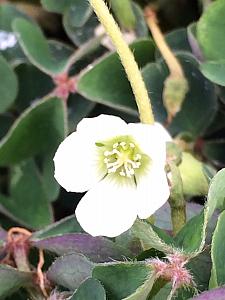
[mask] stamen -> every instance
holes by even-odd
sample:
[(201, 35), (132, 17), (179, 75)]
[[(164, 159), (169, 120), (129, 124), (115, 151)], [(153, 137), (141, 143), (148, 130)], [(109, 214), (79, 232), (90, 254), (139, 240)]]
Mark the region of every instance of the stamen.
[(121, 142), (116, 142), (112, 145), (111, 152), (110, 149), (105, 151), (104, 154), (105, 157), (103, 161), (106, 165), (109, 174), (118, 172), (119, 176), (131, 178), (135, 174), (135, 170), (141, 167), (141, 161), (142, 155), (138, 153), (136, 153), (137, 151), (136, 145), (132, 142), (131, 142), (119, 141)]
[(104, 154), (104, 156), (108, 156), (112, 154), (108, 151), (105, 151)]

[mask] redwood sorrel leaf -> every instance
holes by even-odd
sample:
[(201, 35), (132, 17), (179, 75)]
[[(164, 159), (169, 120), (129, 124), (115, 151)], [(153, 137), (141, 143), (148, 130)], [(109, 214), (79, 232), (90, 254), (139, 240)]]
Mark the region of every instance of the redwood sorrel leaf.
[(32, 160), (23, 161), (22, 163), (15, 166), (11, 169), (11, 177), (9, 191), (10, 196), (5, 196), (0, 193), (0, 210), (7, 215), (21, 224), (25, 225), (33, 229), (37, 229), (48, 224), (52, 222), (53, 215), (47, 196), (45, 192), (44, 186), (37, 168), (34, 161)]
[(18, 89), (18, 83), (17, 78), (12, 68), (11, 67), (4, 58), (0, 54), (0, 75), (1, 79), (0, 84), (0, 93), (1, 97), (0, 106), (0, 113), (4, 112), (11, 106), (15, 99), (17, 95)]
[(18, 118), (2, 141), (0, 143), (0, 165), (3, 166), (18, 163), (23, 160), (34, 156), (35, 155), (49, 151), (53, 151), (63, 139), (67, 130), (65, 120), (65, 107), (63, 101), (60, 99), (54, 97), (52, 98), (44, 99), (36, 103), (23, 112), (23, 114)]
[(224, 236), (225, 224), (225, 211), (223, 211), (219, 217), (217, 225), (213, 235), (212, 242), (211, 252), (212, 264), (212, 269), (210, 283), (211, 288), (213, 288), (221, 286), (221, 285), (225, 284), (225, 271), (223, 267), (225, 263), (225, 258), (223, 254), (225, 250), (225, 245), (223, 241)]
[(31, 238), (31, 241), (36, 242), (40, 240), (44, 240), (44, 239), (65, 234), (71, 233), (75, 233), (84, 232), (76, 219), (77, 218), (73, 215), (62, 219), (61, 220), (50, 225), (39, 231), (34, 232)]
[(71, 300), (106, 300), (106, 294), (104, 289), (100, 282), (98, 280), (91, 278), (90, 278), (80, 285), (80, 286), (70, 299)]
[(92, 271), (95, 265), (90, 261), (83, 255), (74, 253), (70, 253), (57, 259), (56, 260), (49, 269), (47, 273), (47, 278), (57, 284), (65, 287), (73, 291), (78, 288), (83, 281), (91, 277)]
[(224, 300), (225, 298), (225, 288), (216, 288), (218, 289), (213, 289), (209, 291), (206, 291), (199, 295), (193, 298), (193, 300)]
[(68, 58), (67, 59), (57, 60), (51, 52), (48, 44), (40, 28), (36, 24), (21, 18), (19, 18), (13, 21), (13, 29), (16, 34), (20, 44), (24, 52), (29, 59), (36, 67), (40, 69), (44, 72), (51, 75), (62, 73), (66, 67)]
[(0, 298), (3, 299), (13, 293), (20, 288), (27, 285), (31, 284), (32, 280), (32, 273), (25, 272), (19, 271), (18, 270), (8, 266), (4, 265), (0, 265)]
[(108, 263), (98, 265), (94, 267), (93, 273), (93, 277), (97, 279), (102, 283), (106, 290), (109, 300), (119, 300), (123, 299), (130, 300), (146, 300), (151, 290), (153, 284), (155, 280), (154, 274), (150, 265), (137, 262), (138, 263), (128, 262), (121, 262), (117, 263)]
[(73, 252), (78, 253), (82, 253), (90, 259), (95, 262), (101, 262), (110, 261), (113, 259), (121, 260), (125, 255), (129, 256), (131, 255), (130, 251), (126, 250), (125, 248), (121, 247), (110, 240), (103, 237), (93, 237), (87, 234), (81, 233), (71, 233), (69, 234), (65, 234), (58, 236), (51, 237), (43, 239), (35, 240), (31, 240), (32, 244), (36, 247), (48, 250), (57, 254), (61, 255)]
[[(89, 66), (80, 76), (77, 87), (80, 94), (93, 101), (135, 114), (137, 113), (136, 103), (127, 77), (117, 54), (113, 53), (96, 62), (90, 70)], [(142, 67), (150, 61), (154, 59), (154, 43), (150, 40), (139, 40), (132, 44), (131, 48), (140, 67)]]

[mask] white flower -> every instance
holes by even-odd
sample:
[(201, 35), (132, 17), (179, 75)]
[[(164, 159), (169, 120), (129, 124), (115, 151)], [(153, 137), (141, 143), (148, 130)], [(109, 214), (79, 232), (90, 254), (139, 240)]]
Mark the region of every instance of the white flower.
[(143, 220), (151, 215), (166, 202), (169, 196), (169, 189), (166, 176), (164, 169), (166, 161), (166, 141), (172, 140), (168, 133), (160, 124), (156, 123), (154, 125), (136, 124), (132, 123), (128, 124), (118, 117), (106, 115), (101, 115), (95, 118), (85, 118), (77, 125), (77, 131), (73, 133), (62, 142), (57, 151), (54, 158), (55, 166), (55, 177), (59, 184), (68, 191), (73, 192), (83, 192), (88, 191), (81, 200), (76, 209), (76, 217), (84, 230), (94, 236), (102, 235), (110, 237), (114, 237), (119, 235), (130, 228), (138, 215)]

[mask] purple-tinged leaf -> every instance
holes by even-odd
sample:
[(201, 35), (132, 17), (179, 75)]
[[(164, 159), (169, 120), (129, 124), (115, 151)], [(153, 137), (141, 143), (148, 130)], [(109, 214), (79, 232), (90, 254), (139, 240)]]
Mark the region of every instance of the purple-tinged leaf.
[(90, 259), (95, 262), (106, 262), (111, 261), (114, 259), (121, 260), (125, 256), (131, 256), (130, 252), (124, 248), (121, 247), (110, 240), (103, 237), (93, 237), (87, 234), (79, 233), (73, 234), (66, 234), (52, 237), (40, 240), (31, 240), (32, 245), (38, 248), (48, 250), (57, 254), (58, 255), (62, 255), (73, 252), (76, 253), (80, 253), (86, 256)]
[(13, 293), (21, 287), (26, 286), (32, 282), (32, 278), (33, 274), (31, 273), (18, 271), (18, 270), (13, 268), (6, 265), (0, 265), (0, 299), (3, 299), (7, 296)]
[(218, 289), (213, 289), (209, 291), (204, 292), (196, 297), (193, 298), (193, 300), (224, 300), (225, 298), (225, 288), (216, 288)]
[(194, 55), (199, 61), (203, 61), (203, 55), (198, 43), (196, 36), (196, 24), (198, 23), (193, 23), (191, 24), (190, 24), (187, 31), (188, 39), (190, 46)]
[(47, 278), (51, 281), (58, 285), (63, 286), (73, 291), (79, 287), (82, 282), (91, 277), (92, 271), (95, 265), (84, 256), (80, 254), (71, 253), (64, 256), (58, 258), (52, 265), (49, 269), (47, 273)]

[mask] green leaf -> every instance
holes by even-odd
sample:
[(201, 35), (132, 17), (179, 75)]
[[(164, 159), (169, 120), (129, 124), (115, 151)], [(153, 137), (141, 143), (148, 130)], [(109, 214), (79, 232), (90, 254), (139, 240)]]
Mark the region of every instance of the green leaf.
[(219, 85), (225, 86), (225, 59), (221, 61), (212, 61), (206, 62), (201, 64), (200, 68), (204, 76), (213, 82)]
[(136, 3), (132, 1), (131, 2), (133, 13), (134, 15), (136, 20), (135, 21), (135, 27), (134, 29), (138, 38), (142, 38), (150, 36), (149, 35), (149, 31), (147, 25), (145, 21), (144, 14), (142, 8)]
[(32, 280), (32, 273), (18, 271), (18, 270), (13, 268), (6, 265), (0, 265), (0, 295), (1, 299), (3, 299), (16, 291), (23, 286), (25, 286), (31, 284)]
[(132, 8), (131, 0), (122, 0), (124, 1), (118, 0), (110, 0), (110, 2), (112, 9), (115, 14), (117, 19), (118, 19), (120, 25), (126, 29), (134, 29), (136, 21)]
[(200, 291), (203, 291), (208, 289), (209, 282), (210, 278), (211, 269), (212, 261), (211, 263), (210, 250), (211, 252), (210, 248), (206, 249), (188, 262), (187, 266), (186, 266), (192, 275), (196, 284), (196, 285)]
[(128, 250), (130, 250), (134, 257), (141, 253), (142, 251), (141, 243), (138, 237), (134, 236), (131, 229), (130, 229), (120, 235), (116, 237), (115, 238), (115, 243), (119, 246)]
[(11, 32), (12, 30), (12, 21), (16, 18), (20, 17), (21, 18), (29, 19), (28, 16), (23, 13), (23, 12), (16, 8), (16, 6), (11, 4), (2, 3), (0, 7), (0, 29), (3, 30), (7, 32)]
[(66, 9), (63, 17), (69, 19), (66, 21), (70, 22), (70, 25), (75, 28), (77, 27), (81, 27), (87, 22), (90, 17), (92, 13), (92, 9), (88, 1), (78, 0), (69, 1), (72, 3), (66, 8)]
[[(136, 114), (136, 105), (132, 91), (128, 80), (122, 66), (116, 53), (113, 53), (103, 58), (94, 65), (91, 69), (89, 68), (81, 74), (79, 79), (77, 88), (79, 93), (85, 97), (93, 101), (131, 113)], [(154, 51), (154, 46), (152, 40), (141, 40), (132, 44), (131, 48), (140, 67), (143, 67), (149, 60), (153, 59)]]
[(62, 219), (61, 220), (50, 225), (39, 231), (34, 232), (32, 235), (31, 240), (35, 240), (33, 241), (44, 239), (50, 237), (61, 235), (68, 233), (76, 233), (83, 232), (83, 231), (78, 222), (76, 219), (75, 215), (73, 215)]
[(47, 278), (55, 283), (59, 285), (67, 288), (73, 291), (78, 288), (83, 281), (91, 277), (91, 274), (94, 267), (94, 264), (91, 262), (84, 256), (80, 254), (71, 253), (61, 257), (56, 260), (49, 269), (47, 273)]
[(97, 279), (102, 283), (106, 290), (109, 300), (146, 300), (148, 295), (150, 292), (152, 287), (155, 280), (155, 276), (154, 276), (150, 265), (142, 263), (122, 262), (120, 263), (112, 263), (97, 265), (94, 269), (92, 273), (93, 277)]
[(15, 68), (15, 71), (18, 78), (19, 85), (19, 89), (15, 104), (17, 110), (22, 111), (29, 106), (37, 99), (42, 98), (53, 90), (54, 86), (52, 79), (49, 76), (42, 72), (34, 66), (26, 63), (22, 63)]
[[(12, 23), (14, 19), (20, 17), (20, 18), (29, 19), (29, 17), (22, 12), (13, 5), (7, 3), (1, 3), (0, 10), (0, 30), (4, 31), (7, 34), (12, 34)], [(14, 65), (17, 65), (18, 63), (26, 61), (26, 58), (22, 50), (17, 42), (13, 47), (10, 47), (4, 50), (0, 50), (0, 52), (6, 59), (8, 61)]]
[(210, 184), (208, 195), (207, 208), (208, 206), (208, 218), (212, 218), (210, 217), (212, 216), (214, 211), (216, 208), (223, 209), (225, 208), (225, 184), (224, 186), (225, 178), (225, 168), (221, 170), (213, 177), (213, 178)]
[(89, 279), (88, 279), (83, 283), (80, 286), (70, 299), (71, 300), (106, 300), (106, 296), (104, 288), (102, 286), (99, 281), (91, 278)]
[(132, 227), (131, 230), (133, 234), (133, 235), (140, 239), (142, 245), (145, 251), (146, 250), (153, 248), (162, 252), (167, 253), (171, 253), (175, 250), (171, 246), (165, 243), (152, 228), (151, 224), (148, 223), (140, 220), (136, 220), (136, 221)]
[(65, 31), (69, 37), (73, 42), (75, 45), (79, 46), (87, 42), (95, 36), (95, 29), (99, 23), (94, 13), (92, 13), (87, 19), (87, 13), (85, 19), (83, 19), (83, 23), (85, 20), (85, 22), (82, 27), (78, 27), (74, 25), (74, 20), (70, 17), (71, 13), (69, 9), (66, 12), (63, 17), (63, 24)]
[[(224, 284), (225, 284), (225, 268), (224, 270), (225, 258), (224, 254), (225, 252), (225, 243), (224, 239), (225, 225), (225, 211), (223, 211), (219, 217), (216, 228), (213, 235), (212, 242), (211, 252), (212, 264), (212, 270), (210, 282), (210, 288), (213, 288), (218, 287)], [(224, 193), (223, 196), (225, 195)]]
[(13, 29), (16, 34), (20, 44), (23, 50), (29, 59), (36, 67), (40, 69), (44, 72), (50, 75), (53, 75), (61, 73), (65, 70), (67, 64), (68, 58), (59, 61), (53, 56), (51, 52), (48, 44), (40, 28), (35, 24), (23, 19), (19, 18), (13, 21)]
[(19, 165), (14, 166), (11, 173), (10, 192), (10, 198), (0, 194), (0, 202), (1, 206), (0, 210), (4, 213), (10, 216), (15, 220), (24, 225), (30, 227), (28, 228), (36, 229), (40, 228), (52, 222), (52, 212), (48, 202), (47, 196), (42, 182), (36, 166), (33, 160), (28, 160), (30, 161), (25, 161)]
[(26, 110), (24, 112), (16, 121), (0, 144), (0, 165), (2, 166), (20, 162), (20, 161), (28, 158), (40, 153), (46, 153), (46, 151), (53, 151), (65, 137), (65, 108), (62, 100), (55, 98), (51, 98), (47, 99), (40, 101)]
[[(194, 139), (203, 134), (213, 119), (217, 110), (217, 100), (213, 84), (206, 80), (199, 70), (197, 61), (191, 54), (180, 52), (176, 54), (182, 66), (189, 85), (189, 91), (186, 96), (180, 112), (174, 118), (169, 128), (169, 129), (173, 136), (183, 132), (189, 133), (192, 137)], [(150, 64), (145, 67), (142, 72), (150, 95), (156, 120), (160, 121), (163, 124), (166, 120), (166, 112), (162, 103), (162, 98), (164, 82), (169, 73), (165, 62), (159, 60), (159, 63)], [(205, 121), (207, 117), (207, 123)]]
[[(220, 170), (213, 178), (210, 183), (207, 201), (205, 205), (205, 208), (201, 214), (197, 216), (192, 218), (178, 234), (177, 238), (176, 238), (179, 243), (179, 239), (193, 258), (197, 256), (202, 250), (204, 246), (206, 238), (206, 232), (208, 225), (208, 223), (212, 216), (216, 208), (224, 208), (225, 192), (225, 188), (224, 184), (225, 180), (225, 169)], [(192, 241), (190, 244), (190, 239)]]
[(71, 94), (68, 100), (68, 117), (69, 127), (69, 131), (74, 131), (77, 125), (83, 118), (88, 116), (89, 113), (93, 110), (96, 105), (94, 102), (85, 99), (85, 98), (78, 94)]
[(189, 220), (179, 232), (174, 239), (175, 245), (187, 253), (200, 252), (198, 251), (202, 248), (202, 244), (205, 238), (205, 228), (204, 224), (205, 220), (205, 210), (203, 210), (202, 213), (196, 216)]
[(205, 11), (197, 24), (197, 37), (201, 48), (206, 59), (212, 61), (216, 61), (225, 60), (225, 42), (224, 38), (225, 34), (225, 0), (219, 0), (212, 3)]
[(41, 0), (41, 3), (43, 7), (47, 10), (51, 12), (59, 13), (63, 13), (66, 7), (68, 7), (73, 0), (45, 0)]
[(0, 84), (0, 93), (1, 97), (0, 106), (0, 113), (4, 112), (11, 106), (15, 99), (17, 95), (18, 89), (18, 85), (17, 78), (13, 70), (7, 62), (1, 55), (0, 57), (0, 75), (1, 79)]

